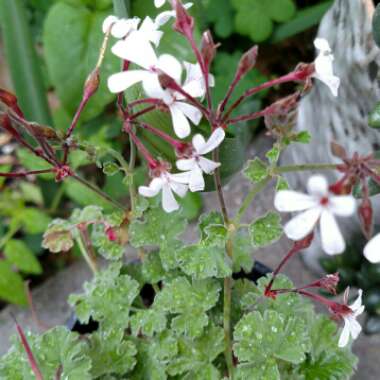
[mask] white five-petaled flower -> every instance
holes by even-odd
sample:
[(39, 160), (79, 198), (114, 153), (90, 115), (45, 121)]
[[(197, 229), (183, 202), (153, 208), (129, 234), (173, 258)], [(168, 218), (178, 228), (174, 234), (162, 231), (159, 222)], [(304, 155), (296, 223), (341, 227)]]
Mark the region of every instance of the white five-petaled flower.
[(369, 261), (372, 263), (379, 263), (380, 261), (380, 234), (378, 234), (370, 240), (367, 244), (364, 249), (364, 255), (367, 259)]
[(220, 166), (220, 163), (215, 162), (202, 156), (212, 151), (221, 144), (225, 137), (225, 131), (221, 128), (217, 128), (211, 135), (207, 141), (206, 141), (202, 135), (198, 134), (193, 137), (192, 142), (193, 148), (189, 158), (180, 159), (176, 162), (177, 168), (180, 170), (189, 172), (189, 189), (193, 192), (205, 190), (205, 182), (203, 176), (203, 172), (210, 175), (216, 168)]
[(284, 230), (287, 236), (291, 239), (296, 241), (301, 240), (311, 233), (319, 220), (321, 234), (322, 246), (326, 253), (332, 255), (342, 253), (345, 248), (345, 242), (335, 218), (335, 215), (345, 217), (351, 216), (355, 212), (356, 206), (355, 199), (350, 195), (335, 195), (329, 192), (327, 180), (322, 176), (317, 175), (310, 178), (307, 186), (309, 195), (289, 190), (280, 191), (276, 194), (275, 201), (275, 205), (276, 209), (282, 212), (289, 212), (304, 211), (292, 219), (285, 225)]
[(139, 34), (141, 38), (158, 46), (161, 39), (163, 35), (162, 31), (158, 30), (160, 25), (159, 25), (149, 17), (146, 17), (143, 21), (139, 27), (141, 20), (137, 17), (128, 19), (122, 18), (118, 18), (115, 16), (111, 15), (104, 20), (102, 28), (105, 34), (110, 28), (111, 35), (116, 38), (121, 39), (126, 38), (133, 33)]
[(327, 40), (322, 38), (317, 38), (314, 42), (314, 46), (319, 50), (319, 54), (315, 60), (315, 73), (313, 76), (321, 81), (327, 85), (331, 91), (334, 96), (338, 96), (338, 90), (340, 83), (340, 78), (333, 74), (333, 65), (334, 57), (331, 49)]
[(344, 321), (344, 326), (340, 336), (339, 342), (338, 343), (339, 347), (344, 347), (348, 344), (350, 335), (354, 340), (358, 337), (362, 329), (360, 324), (358, 323), (356, 319), (359, 315), (363, 313), (364, 307), (362, 304), (362, 290), (360, 289), (358, 293), (358, 297), (353, 304), (348, 306), (351, 312), (345, 313), (341, 315)]
[[(164, 73), (171, 77), (180, 86), (183, 68), (180, 62), (174, 57), (168, 54), (165, 54), (158, 57), (150, 43), (139, 33), (132, 33), (127, 39), (118, 41), (112, 48), (112, 52), (119, 57), (134, 63), (143, 69), (125, 71), (112, 75), (108, 80), (108, 86), (111, 92), (118, 93), (123, 91), (137, 83), (142, 82), (145, 93), (150, 97), (160, 99), (168, 106), (171, 114), (174, 129), (178, 137), (183, 138), (188, 136), (191, 131), (189, 120), (194, 124), (198, 125), (202, 117), (202, 113), (198, 108), (183, 101), (185, 96), (170, 89), (163, 89), (160, 82), (160, 74)], [(200, 97), (204, 96), (205, 90), (204, 80), (201, 74), (201, 70), (195, 65), (186, 63), (185, 66), (187, 73), (187, 77), (182, 87), (187, 93), (194, 97)], [(212, 84), (212, 76), (210, 82)]]
[(164, 210), (168, 213), (172, 212), (179, 209), (179, 205), (173, 193), (174, 193), (181, 197), (185, 196), (188, 190), (188, 173), (184, 173), (172, 174), (167, 171), (162, 171), (158, 177), (153, 178), (149, 185), (149, 186), (139, 186), (139, 192), (142, 196), (149, 197), (154, 197), (160, 192), (162, 192), (162, 205)]

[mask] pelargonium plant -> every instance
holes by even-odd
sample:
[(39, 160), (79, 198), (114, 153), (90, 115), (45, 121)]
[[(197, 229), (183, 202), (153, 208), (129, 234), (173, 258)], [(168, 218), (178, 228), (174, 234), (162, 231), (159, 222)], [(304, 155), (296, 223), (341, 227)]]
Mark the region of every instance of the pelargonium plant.
[[(294, 284), (280, 271), (294, 256), (314, 243), (314, 235), (321, 233), (322, 249), (329, 255), (341, 254), (346, 246), (338, 225), (338, 219), (351, 217), (357, 211), (369, 242), (363, 254), (372, 262), (380, 261), (379, 236), (372, 238), (373, 212), (368, 190), (368, 179), (380, 182), (379, 163), (373, 155), (349, 157), (342, 146), (332, 142), (332, 150), (341, 160), (340, 164), (325, 163), (285, 166), (279, 164), (281, 153), (295, 143), (308, 143), (310, 135), (293, 131), (297, 105), (313, 85), (314, 80), (323, 81), (336, 97), (340, 81), (333, 73), (333, 55), (327, 40), (317, 39), (314, 46), (320, 51), (314, 63), (298, 65), (292, 72), (249, 89), (232, 101), (237, 85), (255, 66), (259, 49), (255, 46), (241, 57), (232, 82), (223, 100), (214, 108), (212, 64), (218, 47), (209, 31), (203, 34), (199, 45), (194, 36), (194, 19), (180, 0), (167, 1), (171, 7), (153, 19), (108, 17), (103, 23), (104, 41), (97, 64), (84, 86), (83, 98), (66, 133), (61, 135), (53, 129), (27, 120), (18, 105), (16, 96), (1, 89), (0, 98), (5, 110), (1, 112), (1, 126), (19, 144), (47, 163), (48, 169), (0, 173), (10, 179), (53, 172), (57, 183), (72, 178), (104, 198), (113, 209), (112, 213), (94, 205), (74, 210), (70, 218), (53, 220), (44, 235), (43, 246), (55, 253), (69, 251), (76, 243), (94, 274), (93, 279), (84, 285), (84, 293), (73, 295), (69, 299), (79, 324), (96, 323), (96, 329), (82, 335), (65, 327), (56, 327), (40, 335), (26, 333), (16, 320), (17, 334), (12, 349), (0, 360), (0, 378), (5, 379), (203, 379), (347, 379), (356, 367), (356, 358), (350, 353), (349, 343), (360, 335), (361, 327), (356, 318), (363, 312), (361, 289), (353, 304), (348, 299), (348, 288), (342, 301), (327, 297), (325, 293), (335, 294), (340, 274), (331, 274), (307, 284)], [(120, 58), (121, 70), (107, 79), (109, 90), (116, 94), (118, 114), (122, 121), (122, 130), (130, 139), (130, 159), (129, 164), (120, 152), (103, 149), (74, 137), (82, 111), (98, 89), (103, 58), (112, 37), (112, 54)], [(243, 174), (253, 183), (238, 211), (227, 209), (224, 199), (219, 150), (239, 122), (263, 118), (275, 143), (264, 161), (254, 156), (247, 164)], [(130, 204), (123, 204), (111, 198), (85, 179), (70, 166), (70, 155), (77, 150), (86, 151), (108, 176), (121, 170), (129, 185)], [(187, 220), (178, 200), (187, 193), (208, 190), (207, 177), (212, 177), (220, 208), (203, 215), (198, 220), (199, 240), (188, 244), (180, 239), (187, 227)], [(273, 273), (255, 275), (253, 250), (275, 243), (284, 233), (293, 242)], [(282, 227), (280, 214), (270, 211), (249, 223), (242, 223), (255, 197), (274, 182), (276, 191), (274, 206), (280, 212), (300, 212)], [(294, 83), (297, 91), (258, 112), (241, 112), (240, 104), (259, 92), (286, 83)], [(188, 42), (194, 57), (192, 62), (183, 62), (176, 57), (158, 52), (163, 24), (173, 22), (173, 33), (178, 33)], [(141, 131), (151, 134), (171, 147), (177, 158), (174, 165), (151, 151), (140, 137)], [(307, 194), (289, 189), (284, 174), (304, 170)], [(154, 111), (169, 114), (173, 133), (166, 133), (144, 117)], [(135, 189), (134, 176), (137, 154), (150, 171), (145, 185)], [(311, 170), (335, 170), (343, 174), (338, 182), (329, 184), (323, 175), (306, 175)], [(336, 322), (315, 312), (310, 300), (323, 305)], [(354, 187), (362, 188), (362, 197), (359, 201), (351, 195)], [(138, 87), (139, 96), (131, 100), (129, 92)], [(108, 264), (103, 267), (98, 264), (98, 256), (105, 258)], [(207, 129), (198, 127), (202, 120), (208, 124)], [(136, 251), (135, 259), (129, 258), (132, 247)], [(165, 2), (156, 0), (155, 5), (160, 8)]]

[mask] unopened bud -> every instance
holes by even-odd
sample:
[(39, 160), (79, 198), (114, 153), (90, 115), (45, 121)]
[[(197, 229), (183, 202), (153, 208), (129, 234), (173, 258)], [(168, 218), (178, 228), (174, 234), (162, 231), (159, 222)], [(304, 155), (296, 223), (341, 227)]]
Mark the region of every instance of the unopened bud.
[(334, 295), (336, 295), (337, 294), (336, 289), (340, 279), (339, 277), (339, 273), (337, 272), (338, 273), (330, 274), (326, 275), (325, 277), (319, 280), (314, 283), (314, 287), (316, 287), (324, 289)]
[(345, 148), (339, 144), (335, 142), (331, 142), (330, 147), (331, 151), (333, 155), (334, 156), (343, 160), (347, 158), (347, 153)]
[(68, 165), (63, 165), (59, 167), (56, 167), (55, 170), (55, 174), (56, 172), (55, 180), (56, 182), (60, 182), (64, 180), (64, 179), (73, 175), (73, 173), (71, 169)]
[(84, 99), (88, 100), (98, 89), (100, 84), (100, 79), (99, 68), (95, 68), (90, 74), (87, 79), (84, 86), (84, 91), (83, 95)]
[(314, 238), (314, 234), (312, 231), (312, 233), (308, 235), (304, 238), (301, 240), (294, 242), (294, 251), (298, 252), (299, 251), (304, 249), (309, 248)]
[(18, 138), (20, 138), (20, 135), (16, 129), (12, 126), (11, 121), (8, 115), (6, 114), (2, 114), (4, 115), (0, 115), (0, 128), (2, 128), (8, 132), (11, 136)]
[(242, 56), (237, 69), (236, 77), (240, 78), (244, 76), (250, 71), (253, 69), (256, 64), (258, 53), (258, 47), (259, 46), (255, 45)]
[(315, 67), (314, 63), (309, 64), (301, 63), (296, 66), (296, 67), (293, 73), (295, 80), (304, 81), (308, 80), (315, 72)]
[(372, 236), (373, 228), (373, 211), (372, 204), (369, 198), (365, 198), (362, 202), (360, 206), (358, 211), (361, 224), (363, 232), (368, 239)]
[(201, 43), (201, 53), (205, 64), (208, 69), (211, 65), (215, 57), (218, 44), (217, 46), (214, 42), (212, 35), (210, 31), (207, 31), (203, 33)]
[(108, 239), (108, 240), (113, 242), (118, 240), (118, 237), (116, 232), (111, 226), (107, 226), (109, 227), (106, 227), (105, 232)]
[(21, 110), (18, 105), (18, 101), (17, 97), (13, 94), (5, 90), (0, 88), (0, 101), (13, 110), (17, 115), (22, 117), (24, 116), (22, 111)]
[(174, 30), (184, 35), (188, 38), (192, 36), (194, 28), (194, 20), (187, 11), (183, 5), (180, 0), (176, 0), (172, 1), (174, 2), (173, 6), (175, 7), (176, 15), (176, 21), (174, 25)]

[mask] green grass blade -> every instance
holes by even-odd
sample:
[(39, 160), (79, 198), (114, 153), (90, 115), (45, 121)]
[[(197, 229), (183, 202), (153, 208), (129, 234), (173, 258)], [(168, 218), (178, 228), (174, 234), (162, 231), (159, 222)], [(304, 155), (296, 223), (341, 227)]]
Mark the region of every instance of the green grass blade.
[(0, 0), (0, 18), (7, 62), (10, 70), (13, 85), (20, 104), (27, 118), (34, 121), (45, 124), (51, 124), (51, 118), (46, 95), (42, 73), (27, 19), (27, 15), (22, 0)]
[(128, 18), (129, 16), (129, 11), (130, 7), (129, 0), (113, 0), (114, 11), (116, 16), (120, 18)]
[(295, 35), (314, 26), (318, 24), (324, 15), (331, 6), (333, 2), (332, 0), (329, 0), (322, 3), (305, 8), (299, 11), (293, 19), (285, 23), (278, 26), (275, 30), (269, 42), (275, 43), (279, 42), (285, 39)]

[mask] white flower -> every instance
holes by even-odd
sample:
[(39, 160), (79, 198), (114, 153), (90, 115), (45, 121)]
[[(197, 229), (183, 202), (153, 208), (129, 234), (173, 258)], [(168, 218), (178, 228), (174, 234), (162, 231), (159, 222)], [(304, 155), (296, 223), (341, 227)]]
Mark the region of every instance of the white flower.
[(344, 347), (348, 344), (350, 335), (354, 340), (358, 337), (362, 329), (360, 324), (355, 320), (359, 315), (363, 313), (364, 307), (362, 304), (362, 290), (359, 290), (357, 298), (352, 305), (348, 306), (351, 312), (346, 314), (341, 315), (344, 321), (344, 326), (340, 336), (339, 342), (338, 343), (339, 347)]
[(322, 38), (317, 38), (314, 42), (314, 46), (319, 50), (319, 54), (315, 60), (315, 73), (313, 76), (321, 81), (327, 85), (331, 91), (334, 96), (338, 96), (338, 90), (340, 83), (340, 78), (333, 74), (333, 65), (334, 57), (331, 49), (329, 45), (328, 41)]
[(325, 252), (331, 255), (342, 253), (345, 248), (345, 242), (335, 219), (335, 215), (345, 217), (352, 215), (355, 211), (356, 207), (355, 199), (350, 195), (339, 196), (328, 192), (328, 184), (325, 178), (321, 176), (314, 176), (309, 179), (307, 187), (309, 194), (305, 194), (288, 190), (279, 191), (276, 195), (275, 200), (275, 205), (276, 209), (282, 212), (287, 212), (304, 211), (288, 222), (284, 228), (285, 234), (291, 239), (296, 241), (301, 240), (312, 232), (318, 221), (320, 221), (320, 226), (322, 245)]
[(188, 190), (188, 184), (187, 186), (189, 176), (188, 173), (184, 173), (172, 174), (166, 171), (162, 171), (159, 177), (155, 177), (148, 186), (139, 186), (139, 192), (142, 196), (149, 197), (155, 197), (161, 190), (162, 194), (162, 205), (164, 210), (168, 213), (172, 212), (179, 209), (179, 205), (173, 193), (173, 192), (179, 196), (184, 197)]
[(189, 189), (193, 192), (204, 190), (205, 184), (203, 176), (203, 172), (210, 175), (216, 168), (220, 166), (220, 163), (215, 162), (202, 156), (213, 150), (221, 144), (225, 137), (225, 131), (221, 128), (217, 128), (211, 135), (206, 142), (203, 136), (199, 134), (195, 135), (192, 140), (193, 150), (190, 158), (181, 159), (176, 162), (177, 168), (180, 170), (189, 172)]
[[(167, 105), (170, 111), (175, 132), (179, 138), (183, 138), (188, 136), (191, 131), (189, 120), (194, 124), (198, 125), (202, 117), (202, 113), (198, 108), (183, 101), (185, 99), (183, 95), (169, 89), (163, 89), (160, 83), (159, 76), (162, 71), (173, 79), (180, 86), (183, 69), (181, 63), (173, 56), (166, 54), (157, 57), (155, 52), (150, 43), (138, 33), (132, 33), (126, 40), (122, 40), (117, 42), (112, 49), (112, 52), (119, 57), (132, 62), (143, 68), (142, 70), (130, 70), (112, 75), (108, 80), (108, 86), (111, 92), (119, 93), (137, 83), (142, 82), (145, 93), (150, 97), (160, 99)], [(194, 68), (198, 65), (186, 64), (187, 77), (182, 88), (193, 97), (200, 97), (204, 96), (205, 90), (204, 80), (201, 74), (200, 68)], [(210, 83), (213, 84), (213, 79), (210, 75)]]
[(154, 3), (155, 7), (159, 8), (163, 6), (165, 4), (166, 0), (154, 0)]
[(125, 37), (132, 32), (137, 30), (139, 24), (141, 20), (136, 17), (129, 19), (120, 19), (115, 16), (111, 15), (106, 18), (103, 23), (102, 28), (104, 34), (111, 28), (111, 35), (115, 37), (120, 39)]
[(380, 261), (380, 234), (378, 234), (368, 242), (364, 249), (364, 255), (367, 259), (369, 261), (372, 263), (379, 263)]
[[(170, 10), (172, 11), (165, 11), (158, 14), (155, 19), (155, 24), (158, 29), (160, 27), (167, 23), (170, 19), (171, 18), (175, 18), (176, 16), (176, 11), (174, 10)], [(185, 9), (188, 9), (192, 7), (193, 3), (187, 3), (183, 5)]]
[(146, 39), (146, 41), (153, 43), (157, 47), (163, 35), (163, 32), (158, 30), (159, 26), (149, 17), (145, 18), (139, 28), (139, 25), (141, 21), (140, 18), (136, 17), (129, 19), (120, 19), (115, 16), (109, 16), (104, 20), (102, 28), (105, 34), (111, 27), (111, 35), (118, 39), (122, 39), (127, 37), (133, 33), (139, 34), (141, 38)]

